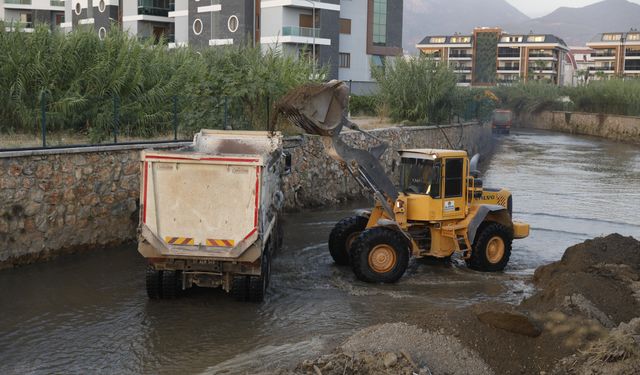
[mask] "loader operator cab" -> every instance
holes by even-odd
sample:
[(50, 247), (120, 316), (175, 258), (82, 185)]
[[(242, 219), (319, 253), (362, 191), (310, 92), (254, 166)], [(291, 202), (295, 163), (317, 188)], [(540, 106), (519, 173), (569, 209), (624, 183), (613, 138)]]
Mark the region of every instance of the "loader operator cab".
[(400, 190), (406, 194), (423, 194), (428, 195), (434, 198), (439, 198), (440, 192), (440, 161), (436, 160), (409, 158), (402, 157), (400, 164)]

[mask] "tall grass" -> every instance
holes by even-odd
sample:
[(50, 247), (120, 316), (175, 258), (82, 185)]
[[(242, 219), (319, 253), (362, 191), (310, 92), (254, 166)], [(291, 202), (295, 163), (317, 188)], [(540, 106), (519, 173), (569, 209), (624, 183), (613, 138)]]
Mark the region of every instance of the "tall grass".
[(409, 59), (398, 58), (379, 68), (373, 69), (372, 74), (379, 85), (379, 95), (387, 113), (392, 120), (397, 121), (407, 120), (412, 122), (427, 123), (437, 123), (445, 121), (450, 117), (455, 98), (456, 84), (456, 75), (444, 64), (439, 64), (424, 55)]
[(264, 128), (268, 122), (267, 107), (268, 97), (274, 101), (289, 89), (308, 81), (312, 74), (313, 67), (306, 60), (284, 55), (275, 50), (263, 52), (258, 48), (239, 46), (206, 49), (199, 51), (188, 48), (169, 50), (162, 43), (154, 45), (152, 40), (143, 42), (114, 27), (103, 42), (94, 32), (79, 30), (66, 34), (60, 31), (51, 31), (46, 27), (37, 27), (33, 33), (5, 30), (5, 25), (0, 23), (0, 126), (0, 134), (15, 133), (37, 133), (40, 128), (41, 107), (45, 106), (48, 130), (85, 134), (97, 143), (109, 137), (117, 121), (121, 132), (144, 137), (171, 132), (174, 104), (178, 109), (181, 129), (187, 133), (204, 127), (221, 128), (225, 109), (234, 121), (233, 125), (255, 128)]

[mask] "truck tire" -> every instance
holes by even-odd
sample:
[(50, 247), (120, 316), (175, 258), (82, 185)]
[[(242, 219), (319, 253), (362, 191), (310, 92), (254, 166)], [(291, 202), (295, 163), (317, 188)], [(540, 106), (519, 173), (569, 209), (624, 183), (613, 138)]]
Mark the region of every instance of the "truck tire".
[(471, 256), (466, 262), (468, 267), (475, 270), (486, 272), (493, 272), (502, 271), (506, 266), (509, 260), (511, 254), (513, 235), (511, 230), (507, 227), (496, 222), (487, 221), (480, 226), (473, 244)]
[(151, 266), (147, 266), (145, 277), (146, 284), (146, 288), (147, 294), (150, 299), (158, 299), (162, 298), (162, 271), (157, 270)]
[(181, 286), (181, 271), (166, 270), (162, 272), (162, 294), (161, 292), (162, 298), (169, 299), (173, 299), (178, 297), (182, 289)]
[(250, 277), (249, 284), (249, 301), (259, 303), (263, 301), (268, 287), (270, 282), (271, 264), (271, 258), (269, 250), (268, 252), (269, 247), (267, 247), (267, 251), (263, 254), (261, 265), (261, 276), (254, 276)]
[(248, 300), (249, 294), (249, 276), (235, 276), (232, 281), (231, 294), (235, 300), (243, 302)]
[(405, 238), (399, 233), (391, 229), (380, 227), (374, 227), (366, 230), (360, 234), (353, 244), (351, 258), (353, 271), (358, 279), (370, 283), (395, 283), (403, 276), (408, 266), (410, 254)]
[(350, 265), (350, 253), (355, 240), (361, 232), (365, 229), (368, 222), (368, 218), (361, 216), (354, 216), (343, 219), (336, 224), (330, 233), (328, 245), (329, 247), (329, 251), (335, 263), (339, 265)]

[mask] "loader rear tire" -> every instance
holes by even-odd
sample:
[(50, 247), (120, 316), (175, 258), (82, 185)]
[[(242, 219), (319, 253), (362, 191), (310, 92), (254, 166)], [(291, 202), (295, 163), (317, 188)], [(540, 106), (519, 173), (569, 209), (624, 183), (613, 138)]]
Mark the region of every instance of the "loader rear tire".
[(249, 276), (237, 276), (233, 278), (231, 292), (232, 296), (238, 301), (244, 302), (248, 300), (249, 296)]
[(489, 221), (482, 224), (478, 229), (477, 234), (472, 247), (472, 253), (470, 258), (466, 262), (469, 268), (480, 271), (487, 272), (493, 272), (502, 271), (506, 266), (509, 260), (511, 254), (513, 235), (511, 230), (507, 227), (496, 222)]
[(151, 266), (147, 266), (145, 277), (146, 285), (146, 290), (147, 294), (150, 299), (158, 299), (162, 298), (162, 271), (157, 270)]
[(162, 272), (162, 289), (161, 294), (163, 299), (173, 299), (178, 297), (181, 291), (181, 271), (170, 271), (166, 270)]
[(350, 265), (350, 253), (353, 247), (353, 243), (360, 233), (364, 231), (368, 222), (368, 218), (361, 216), (353, 216), (341, 220), (335, 225), (330, 234), (328, 243), (329, 247), (329, 251), (335, 263), (339, 265)]
[(380, 227), (377, 227), (368, 229), (361, 233), (354, 242), (352, 249), (352, 268), (357, 278), (360, 280), (371, 283), (396, 283), (404, 274), (408, 266), (410, 254), (407, 242), (401, 234), (391, 229)]

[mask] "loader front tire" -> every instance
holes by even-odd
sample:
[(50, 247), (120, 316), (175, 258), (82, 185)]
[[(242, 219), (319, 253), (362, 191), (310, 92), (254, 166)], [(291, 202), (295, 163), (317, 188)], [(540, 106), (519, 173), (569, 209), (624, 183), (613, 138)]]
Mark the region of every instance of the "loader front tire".
[(399, 233), (391, 229), (380, 227), (377, 227), (368, 229), (361, 233), (354, 242), (352, 249), (352, 268), (356, 276), (359, 280), (371, 283), (396, 283), (404, 274), (408, 266), (410, 254), (405, 238)]
[(368, 218), (361, 216), (354, 216), (343, 219), (336, 224), (330, 233), (328, 245), (329, 245), (329, 251), (335, 263), (339, 265), (350, 265), (350, 253), (353, 247), (353, 243), (360, 233), (365, 229), (368, 222)]
[(150, 299), (158, 299), (162, 298), (162, 271), (157, 270), (150, 265), (146, 269), (145, 279), (146, 283), (146, 288), (147, 294)]
[(487, 272), (493, 272), (502, 271), (506, 266), (509, 260), (511, 254), (513, 235), (511, 230), (507, 227), (496, 222), (485, 222), (479, 228), (472, 247), (472, 253), (470, 258), (466, 262), (469, 268), (480, 271)]

